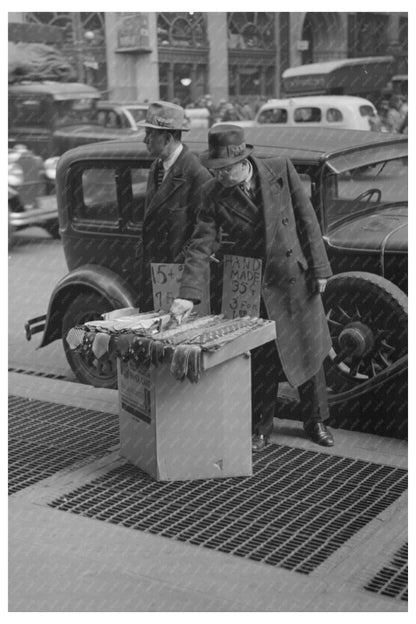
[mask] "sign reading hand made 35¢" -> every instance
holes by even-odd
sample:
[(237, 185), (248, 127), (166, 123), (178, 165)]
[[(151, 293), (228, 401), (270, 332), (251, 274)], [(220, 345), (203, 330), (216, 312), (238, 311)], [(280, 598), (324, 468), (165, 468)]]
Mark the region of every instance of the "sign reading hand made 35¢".
[(259, 317), (260, 313), (261, 280), (262, 264), (262, 259), (229, 255), (224, 255), (224, 262), (223, 284), (222, 301), (222, 312), (226, 318), (234, 318), (246, 316)]

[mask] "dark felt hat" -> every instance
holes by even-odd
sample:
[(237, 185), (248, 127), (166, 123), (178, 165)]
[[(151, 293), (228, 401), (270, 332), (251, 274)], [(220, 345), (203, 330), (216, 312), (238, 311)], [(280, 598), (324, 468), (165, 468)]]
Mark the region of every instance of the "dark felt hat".
[(253, 146), (245, 143), (243, 128), (237, 125), (224, 123), (215, 125), (209, 130), (208, 137), (208, 145), (209, 149), (201, 154), (200, 158), (205, 167), (212, 169), (222, 168), (239, 162), (245, 159), (254, 150)]
[(137, 125), (160, 130), (176, 130), (187, 131), (190, 129), (185, 126), (185, 110), (180, 106), (170, 102), (158, 101), (150, 104), (146, 114), (146, 119), (138, 123)]

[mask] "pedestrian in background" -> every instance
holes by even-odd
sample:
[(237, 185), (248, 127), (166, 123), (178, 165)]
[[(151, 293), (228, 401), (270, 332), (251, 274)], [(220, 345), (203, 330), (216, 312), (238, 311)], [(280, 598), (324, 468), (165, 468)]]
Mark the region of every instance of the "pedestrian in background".
[(199, 160), (182, 142), (182, 132), (188, 130), (185, 126), (185, 112), (182, 107), (174, 103), (159, 101), (150, 104), (144, 121), (139, 124), (145, 128), (144, 142), (149, 152), (155, 159), (150, 168), (147, 184), (143, 225), (142, 266), (143, 283), (141, 294), (141, 311), (154, 310), (153, 301), (150, 263), (180, 263), (184, 261), (186, 247), (189, 243), (200, 206), (200, 189), (203, 183), (211, 177), (208, 171), (201, 164)]
[(402, 104), (402, 99), (397, 95), (393, 95), (390, 99), (388, 104), (389, 108), (387, 114), (387, 124), (390, 132), (397, 133), (400, 131), (400, 126), (402, 122), (402, 117), (400, 111)]

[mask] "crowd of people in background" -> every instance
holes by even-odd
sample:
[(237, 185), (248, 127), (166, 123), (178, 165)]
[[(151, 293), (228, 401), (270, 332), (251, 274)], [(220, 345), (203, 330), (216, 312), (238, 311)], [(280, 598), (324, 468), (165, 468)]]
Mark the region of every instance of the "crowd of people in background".
[(257, 112), (262, 105), (269, 99), (263, 95), (253, 99), (236, 98), (233, 102), (226, 99), (220, 99), (217, 105), (214, 104), (210, 94), (206, 94), (195, 102), (190, 102), (185, 105), (186, 110), (192, 109), (205, 108), (209, 111), (209, 124), (210, 128), (214, 123), (220, 122), (250, 120), (254, 118)]
[(384, 132), (388, 132), (406, 134), (408, 133), (408, 105), (407, 100), (404, 96), (393, 94), (389, 100), (383, 99), (378, 107), (378, 118), (373, 122), (376, 126), (372, 129)]

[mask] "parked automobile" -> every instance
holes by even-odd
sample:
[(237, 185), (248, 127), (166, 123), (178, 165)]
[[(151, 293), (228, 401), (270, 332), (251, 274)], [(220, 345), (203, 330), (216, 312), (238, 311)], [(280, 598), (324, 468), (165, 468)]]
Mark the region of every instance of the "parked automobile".
[[(376, 401), (380, 408), (387, 405), (387, 399), (399, 398), (404, 406), (406, 402), (403, 388), (407, 359), (407, 138), (399, 135), (318, 128), (282, 128), (278, 146), (268, 128), (246, 128), (246, 141), (255, 145), (255, 153), (260, 157), (290, 157), (299, 173), (319, 219), (326, 247), (335, 275), (329, 282), (323, 299), (334, 346), (326, 362), (328, 382), (332, 404), (346, 404), (351, 418), (366, 418)], [(71, 327), (95, 318), (112, 309), (137, 306), (141, 287), (140, 262), (146, 181), (151, 161), (146, 149), (139, 149), (135, 140), (91, 144), (68, 152), (60, 160), (57, 173), (58, 203), (63, 246), (69, 273), (54, 287), (46, 315), (26, 324), (27, 337), (43, 330), (42, 347), (57, 339), (63, 339)], [(79, 380), (98, 386), (113, 387), (116, 383), (116, 370), (97, 368), (97, 361), (84, 359), (80, 353), (70, 350), (64, 339), (63, 343), (69, 363)], [(198, 154), (206, 149), (206, 130), (189, 132), (186, 143)], [(221, 261), (212, 263), (212, 285), (217, 284), (222, 268)], [(220, 295), (214, 286), (211, 295), (212, 312), (219, 312)], [(358, 413), (351, 409), (351, 401), (361, 401)], [(395, 415), (402, 411), (396, 406)]]
[[(99, 101), (96, 107), (97, 112), (96, 117), (99, 124), (106, 128), (127, 130), (128, 129), (137, 131), (141, 128), (137, 124), (145, 119), (148, 105), (135, 102), (127, 102)], [(185, 123), (187, 128), (194, 128), (198, 127), (209, 128), (209, 112), (207, 108), (185, 108)]]
[(288, 68), (282, 74), (282, 78), (284, 97), (292, 97), (322, 95), (349, 95), (371, 99), (377, 106), (383, 97), (383, 91), (387, 82), (394, 75), (394, 56), (373, 56), (371, 57), (347, 58), (308, 64)]
[(271, 99), (261, 107), (253, 120), (233, 122), (241, 126), (246, 127), (262, 125), (267, 126), (286, 126), (313, 127), (346, 128), (358, 130), (370, 130), (375, 128), (378, 115), (374, 106), (368, 99), (350, 96), (309, 96), (304, 97), (285, 99)]
[(8, 242), (10, 247), (14, 241), (14, 232), (26, 227), (36, 225), (42, 227), (55, 238), (59, 237), (59, 227), (54, 175), (40, 156), (37, 156), (23, 145), (18, 145), (8, 150)]
[(138, 131), (141, 129), (137, 124), (145, 119), (148, 106), (148, 104), (142, 104), (135, 102), (118, 102), (101, 100), (96, 104), (96, 119), (99, 124), (105, 128)]
[(99, 91), (91, 86), (79, 83), (69, 83), (53, 81), (24, 82), (9, 85), (9, 147), (18, 144), (23, 144), (44, 159), (60, 156), (67, 150), (80, 145), (116, 138), (127, 135), (142, 135), (144, 131), (104, 127), (98, 123), (96, 109), (101, 96)]

